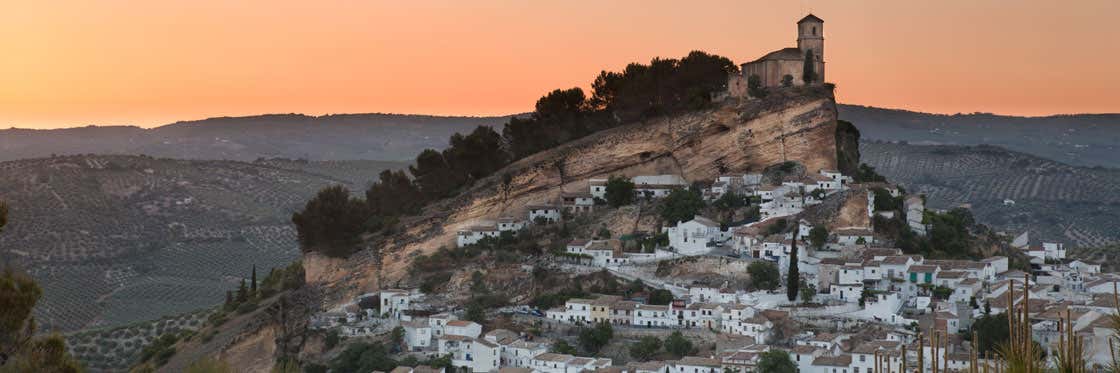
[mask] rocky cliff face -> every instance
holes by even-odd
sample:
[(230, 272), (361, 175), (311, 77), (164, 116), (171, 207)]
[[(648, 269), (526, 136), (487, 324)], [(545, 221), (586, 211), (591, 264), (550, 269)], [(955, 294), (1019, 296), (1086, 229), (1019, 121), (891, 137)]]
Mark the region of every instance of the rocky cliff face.
[(561, 192), (586, 191), (588, 178), (605, 178), (611, 175), (677, 174), (690, 181), (711, 180), (723, 173), (762, 171), (767, 166), (786, 161), (800, 161), (809, 172), (852, 166), (837, 164), (838, 150), (843, 152), (852, 135), (838, 132), (836, 105), (831, 93), (822, 89), (809, 92), (779, 92), (764, 100), (727, 101), (707, 110), (631, 124), (600, 132), (518, 161), (493, 176), (479, 181), (459, 196), (430, 205), (421, 216), (410, 218), (400, 225), (406, 229), (391, 237), (371, 240), (366, 249), (345, 260), (328, 259), (311, 253), (304, 260), (308, 283), (323, 289), (327, 306), (347, 301), (354, 296), (384, 287), (407, 286), (403, 283), (412, 257), (455, 245), (455, 231), (483, 221), (505, 216), (525, 217), (527, 205), (554, 203)]

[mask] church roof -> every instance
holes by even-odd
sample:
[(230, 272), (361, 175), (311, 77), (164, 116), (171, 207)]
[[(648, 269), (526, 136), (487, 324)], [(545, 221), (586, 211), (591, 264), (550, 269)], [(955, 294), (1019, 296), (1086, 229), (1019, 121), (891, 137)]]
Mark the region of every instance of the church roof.
[(747, 64), (771, 60), (804, 60), (804, 52), (798, 48), (794, 47), (790, 47), (771, 52), (753, 61), (746, 63)]
[(801, 24), (801, 23), (810, 21), (822, 23), (824, 22), (822, 19), (810, 13), (806, 16), (797, 22), (797, 24)]

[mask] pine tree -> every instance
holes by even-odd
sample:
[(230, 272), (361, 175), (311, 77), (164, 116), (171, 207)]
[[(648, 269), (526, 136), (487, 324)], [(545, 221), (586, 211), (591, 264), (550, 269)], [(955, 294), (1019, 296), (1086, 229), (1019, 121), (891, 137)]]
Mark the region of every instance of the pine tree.
[(791, 248), (789, 268), (787, 274), (787, 299), (791, 302), (796, 301), (800, 288), (800, 278), (798, 263), (797, 232), (795, 231), (791, 246)]
[(815, 57), (811, 50), (806, 50), (806, 54), (804, 59), (803, 74), (803, 80), (805, 84), (811, 84), (817, 80), (815, 69)]
[(257, 291), (257, 280), (255, 264), (253, 264), (252, 269), (251, 275), (250, 290), (250, 294), (254, 294), (255, 295)]

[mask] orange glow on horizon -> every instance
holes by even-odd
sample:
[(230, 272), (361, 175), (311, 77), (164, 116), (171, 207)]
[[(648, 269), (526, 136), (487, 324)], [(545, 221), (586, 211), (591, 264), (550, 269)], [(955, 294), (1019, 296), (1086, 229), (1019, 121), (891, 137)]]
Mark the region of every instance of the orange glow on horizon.
[(630, 62), (647, 62), (654, 56), (680, 57), (692, 50), (703, 50), (744, 62), (795, 43), (794, 23), (810, 10), (825, 20), (825, 56), (828, 80), (836, 83), (839, 102), (940, 113), (981, 112), (1021, 115), (1120, 111), (1119, 32), (1113, 25), (1120, 3), (1114, 0), (1088, 0), (1071, 3), (1039, 0), (957, 0), (930, 2), (877, 0), (776, 2), (770, 1), (530, 1), (248, 1), (186, 0), (138, 2), (58, 0), (7, 4), (0, 18), (0, 127), (48, 128), (125, 124), (151, 127), (177, 121), (217, 116), (296, 112), (310, 114), (381, 112), (451, 115), (501, 115), (529, 111), (537, 98), (553, 88), (588, 87), (600, 70), (619, 70)]

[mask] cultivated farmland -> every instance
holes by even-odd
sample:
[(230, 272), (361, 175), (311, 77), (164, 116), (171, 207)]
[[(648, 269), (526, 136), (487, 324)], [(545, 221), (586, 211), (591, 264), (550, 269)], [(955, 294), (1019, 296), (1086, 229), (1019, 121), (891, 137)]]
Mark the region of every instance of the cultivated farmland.
[(1120, 242), (1120, 184), (1120, 170), (1097, 167), (1077, 167), (992, 146), (922, 146), (893, 143), (863, 142), (861, 146), (862, 161), (873, 166), (890, 180), (902, 184), (909, 190), (926, 194), (931, 208), (949, 208), (969, 203), (978, 220), (1005, 232), (1014, 233), (1029, 229), (1040, 238), (1060, 241), (1074, 246), (1095, 247)]
[(0, 198), (9, 204), (11, 222), (0, 236), (0, 254), (24, 268), (39, 281), (45, 292), (34, 315), (44, 329), (64, 332), (120, 326), (175, 315), (220, 303), (226, 290), (233, 289), (255, 263), (261, 277), (271, 268), (286, 265), (298, 257), (297, 235), (289, 222), (290, 216), (321, 188), (333, 184), (343, 184), (360, 194), (382, 169), (404, 167), (401, 163), (370, 161), (311, 162), (294, 160), (263, 160), (255, 162), (170, 160), (139, 156), (108, 156), (80, 155), (0, 162)]

